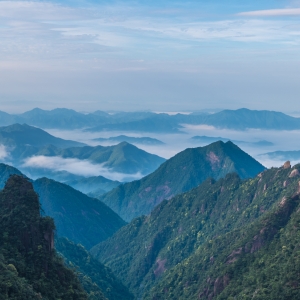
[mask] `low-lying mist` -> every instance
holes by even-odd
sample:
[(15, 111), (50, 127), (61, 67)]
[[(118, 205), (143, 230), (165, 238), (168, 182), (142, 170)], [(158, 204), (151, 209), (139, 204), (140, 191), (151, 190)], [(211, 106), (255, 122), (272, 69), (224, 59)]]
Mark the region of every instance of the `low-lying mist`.
[[(300, 131), (280, 131), (251, 129), (244, 131), (238, 131), (222, 129), (218, 129), (210, 126), (198, 126), (186, 125), (181, 134), (164, 134), (124, 132), (86, 132), (82, 130), (65, 131), (55, 130), (46, 130), (51, 134), (58, 137), (85, 143), (91, 146), (101, 145), (105, 146), (117, 144), (110, 142), (98, 142), (93, 139), (98, 138), (105, 138), (114, 137), (123, 134), (134, 137), (148, 137), (155, 138), (165, 143), (161, 145), (150, 145), (136, 144), (136, 146), (150, 153), (155, 154), (167, 159), (188, 148), (192, 148), (207, 145), (208, 143), (190, 139), (195, 136), (218, 137), (235, 141), (240, 148), (252, 156), (268, 168), (282, 166), (286, 159), (284, 156), (270, 156), (265, 153), (277, 151), (287, 151), (300, 150), (298, 139)], [(47, 176), (47, 172), (66, 172), (78, 176), (87, 177), (100, 175), (112, 180), (117, 180), (122, 182), (135, 180), (142, 178), (145, 174), (138, 173), (134, 174), (126, 174), (115, 172), (107, 168), (102, 164), (95, 164), (87, 160), (81, 160), (73, 158), (51, 157), (42, 155), (29, 157), (24, 160), (22, 164), (14, 165), (14, 161), (11, 156), (6, 146), (0, 145), (0, 160), (5, 163), (12, 165), (20, 169), (26, 175), (30, 177), (31, 174), (45, 174), (42, 176)], [(271, 143), (264, 145), (254, 144), (263, 140)], [(299, 162), (291, 160), (293, 165)]]
[[(167, 134), (145, 133), (144, 134), (132, 132), (85, 132), (80, 130), (72, 131), (46, 130), (52, 135), (66, 139), (70, 139), (82, 142), (92, 146), (99, 145), (107, 146), (117, 143), (102, 143), (94, 141), (95, 138), (105, 138), (117, 136), (122, 134), (134, 137), (149, 137), (158, 139), (165, 143), (164, 145), (146, 145), (136, 144), (136, 146), (150, 153), (158, 155), (167, 159), (188, 148), (204, 146), (208, 143), (197, 142), (190, 139), (194, 136), (203, 136), (227, 138), (234, 141), (240, 141), (244, 143), (236, 143), (240, 148), (252, 156), (268, 168), (281, 166), (285, 161), (285, 157), (279, 157), (271, 159), (265, 153), (276, 151), (287, 151), (300, 150), (300, 144), (298, 139), (300, 134), (300, 130), (288, 131), (250, 129), (243, 131), (239, 131), (215, 128), (211, 126), (201, 125), (184, 125), (183, 134)], [(262, 140), (267, 141), (272, 143), (272, 145), (264, 146), (254, 144)], [(292, 161), (292, 165), (298, 163), (298, 161)]]
[(65, 171), (72, 174), (79, 175), (85, 177), (98, 176), (100, 175), (112, 180), (122, 181), (130, 181), (134, 180), (139, 179), (144, 176), (140, 173), (132, 174), (125, 174), (112, 171), (109, 169), (104, 167), (103, 164), (94, 164), (87, 160), (81, 160), (73, 158), (52, 157), (44, 156), (34, 156), (25, 160), (23, 164), (20, 166), (21, 170), (26, 168), (47, 169), (53, 171)]

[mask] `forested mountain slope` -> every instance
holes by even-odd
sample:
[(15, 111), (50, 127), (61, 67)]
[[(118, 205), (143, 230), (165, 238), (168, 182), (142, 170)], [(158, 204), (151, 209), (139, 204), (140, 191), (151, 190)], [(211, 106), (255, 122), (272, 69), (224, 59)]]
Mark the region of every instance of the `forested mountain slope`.
[[(81, 300), (88, 299), (88, 295), (83, 289), (75, 273), (66, 267), (54, 250), (54, 234), (55, 226), (52, 218), (40, 216), (40, 206), (37, 195), (34, 191), (32, 185), (28, 180), (21, 176), (14, 175), (9, 178), (4, 188), (0, 193), (0, 227), (1, 231), (0, 240), (0, 299), (47, 299), (51, 300), (64, 299), (76, 299)], [(104, 299), (104, 297), (98, 297), (97, 299)]]
[(59, 253), (63, 256), (65, 263), (71, 268), (75, 268), (78, 273), (81, 282), (85, 290), (91, 295), (90, 299), (96, 299), (95, 295), (99, 295), (99, 291), (103, 291), (103, 294), (110, 300), (133, 300), (133, 295), (131, 295), (126, 287), (115, 276), (108, 267), (105, 266), (91, 256), (89, 252), (81, 245), (73, 242), (65, 238), (57, 238), (55, 241), (55, 247)]
[[(204, 286), (210, 276), (212, 286), (220, 274), (219, 282), (226, 274), (219, 272), (227, 261), (219, 261), (214, 265), (215, 254), (224, 250), (229, 262), (231, 253), (233, 261), (237, 255), (232, 250), (239, 251), (235, 244), (241, 243), (248, 232), (251, 236), (251, 246), (260, 248), (264, 243), (261, 239), (259, 233), (263, 226), (259, 230), (253, 225), (259, 231), (251, 231), (248, 226), (255, 223), (266, 215), (276, 209), (284, 197), (292, 197), (299, 192), (300, 165), (296, 165), (292, 170), (287, 163), (284, 167), (265, 170), (253, 179), (242, 180), (235, 174), (229, 174), (224, 178), (217, 181), (209, 179), (191, 191), (178, 195), (168, 201), (164, 201), (154, 209), (150, 215), (137, 218), (121, 229), (109, 239), (92, 248), (91, 253), (102, 262), (108, 265), (123, 281), (138, 298), (161, 299), (196, 299), (206, 289), (200, 290), (200, 286)], [(228, 233), (228, 240), (222, 240), (222, 245), (217, 241)], [(219, 268), (209, 273), (212, 265)], [(194, 294), (185, 292), (190, 287)], [(241, 234), (235, 239), (235, 234), (240, 230)], [(185, 263), (191, 268), (185, 271)], [(266, 233), (274, 234), (270, 228)], [(193, 258), (200, 253), (200, 258)], [(262, 220), (259, 224), (267, 224)], [(278, 218), (284, 216), (279, 213)], [(234, 280), (239, 280), (237, 275)]]
[(300, 199), (298, 190), (293, 194), (277, 199), (275, 206), (271, 211), (264, 216), (260, 217), (258, 221), (230, 232), (223, 236), (219, 235), (206, 242), (197, 249), (194, 254), (167, 272), (161, 282), (157, 283), (150, 292), (146, 293), (144, 299), (170, 300), (177, 299), (216, 299), (220, 300), (235, 299), (259, 299), (263, 300), (300, 299), (300, 262), (299, 251), (300, 245), (299, 241), (300, 233)]
[(135, 181), (121, 185), (98, 198), (105, 203), (121, 216), (124, 220), (129, 221), (138, 216), (145, 214), (149, 214), (162, 200), (170, 198), (175, 195), (189, 190), (195, 187), (209, 177), (217, 179), (224, 177), (227, 173), (237, 172), (241, 178), (248, 178), (256, 175), (265, 169), (262, 165), (231, 142), (224, 143), (220, 141), (204, 147), (192, 148), (184, 150), (162, 164), (156, 171), (140, 180)]
[(39, 195), (42, 208), (45, 214), (54, 218), (56, 225), (58, 235), (66, 237), (75, 242), (80, 243), (89, 249), (97, 243), (109, 237), (124, 225), (126, 224), (119, 216), (103, 203), (97, 199), (91, 198), (67, 185), (46, 178), (42, 178), (33, 182), (34, 188)]

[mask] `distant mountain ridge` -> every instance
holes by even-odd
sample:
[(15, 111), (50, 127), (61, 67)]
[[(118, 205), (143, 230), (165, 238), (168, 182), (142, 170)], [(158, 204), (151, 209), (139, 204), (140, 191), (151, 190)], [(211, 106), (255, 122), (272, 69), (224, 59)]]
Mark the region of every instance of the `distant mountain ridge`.
[(133, 137), (124, 135), (120, 135), (118, 136), (106, 138), (98, 138), (94, 139), (94, 141), (103, 142), (108, 142), (117, 143), (124, 142), (124, 141), (132, 144), (151, 145), (161, 145), (165, 144), (161, 141), (160, 140), (148, 137)]
[[(140, 176), (148, 174), (158, 168), (165, 159), (140, 149), (126, 142), (123, 142), (113, 146), (100, 146), (92, 147), (85, 144), (73, 141), (56, 138), (43, 130), (26, 124), (16, 124), (4, 127), (0, 127), (0, 145), (3, 145), (6, 152), (6, 157), (2, 158), (2, 162), (12, 162), (14, 166), (20, 168), (25, 174), (38, 174), (41, 176), (47, 176), (47, 165), (38, 162), (38, 156), (69, 158), (74, 158), (80, 160), (87, 160), (94, 164), (99, 164), (99, 174), (101, 168), (106, 168), (110, 172), (116, 172), (124, 174), (140, 174)], [(56, 177), (54, 171), (68, 171), (66, 170), (54, 170), (49, 167), (52, 174), (55, 179), (59, 178), (61, 174)], [(36, 164), (28, 162), (31, 157), (35, 157)], [(41, 171), (46, 168), (46, 173)]]
[(121, 184), (121, 182), (117, 181), (113, 181), (106, 178), (102, 176), (95, 176), (91, 177), (80, 179), (75, 180), (67, 181), (64, 183), (86, 194), (91, 197), (96, 197), (101, 195), (111, 190)]
[(288, 161), (286, 160), (295, 161), (299, 161), (300, 159), (300, 150), (297, 150), (293, 151), (277, 151), (265, 153), (260, 155), (262, 157), (266, 157), (270, 159), (282, 161)]
[(162, 200), (170, 198), (177, 194), (190, 190), (198, 185), (206, 179), (210, 177), (217, 179), (224, 177), (227, 173), (236, 172), (243, 178), (253, 177), (265, 169), (262, 165), (231, 142), (224, 143), (220, 141), (204, 147), (192, 148), (184, 150), (165, 162), (155, 171), (151, 174), (139, 180), (123, 184), (98, 198), (105, 203), (121, 216), (124, 220), (128, 221), (143, 214), (149, 214)]
[(224, 142), (231, 141), (236, 144), (244, 145), (248, 145), (260, 147), (264, 146), (265, 147), (271, 146), (275, 145), (271, 142), (265, 140), (261, 140), (256, 142), (250, 142), (235, 140), (227, 138), (220, 137), (202, 136), (193, 136), (190, 140), (196, 143), (198, 142), (201, 143), (208, 143), (206, 144), (212, 143), (218, 141), (222, 141)]
[(43, 128), (74, 129), (82, 129), (87, 128), (92, 131), (124, 131), (178, 133), (183, 129), (182, 124), (205, 125), (210, 125), (219, 128), (225, 128), (237, 130), (244, 130), (249, 128), (281, 130), (292, 130), (300, 128), (300, 118), (292, 117), (280, 112), (261, 110), (263, 111), (251, 110), (244, 108), (236, 110), (225, 110), (212, 114), (191, 114), (187, 115), (183, 114), (170, 115), (163, 113), (158, 114), (150, 112), (122, 112), (111, 114), (99, 111), (93, 113), (85, 114), (68, 109), (59, 108), (49, 111), (36, 108), (30, 111), (17, 115), (11, 115), (4, 112), (0, 112), (0, 125), (10, 125), (14, 123), (25, 123)]
[(19, 124), (17, 123), (9, 126), (0, 127), (0, 144), (10, 147), (15, 147), (21, 145), (23, 146), (40, 147), (52, 144), (51, 145), (62, 148), (84, 146), (84, 143), (76, 142), (77, 141), (66, 140), (59, 138), (53, 136), (41, 129), (25, 124)]
[(164, 162), (165, 159), (156, 155), (147, 152), (138, 148), (137, 147), (126, 142), (123, 142), (113, 146), (97, 146), (93, 147), (91, 146), (75, 147), (63, 149), (57, 148), (52, 146), (48, 146), (39, 150), (35, 155), (41, 155), (50, 157), (53, 156), (58, 156), (64, 158), (75, 158), (81, 160), (88, 160), (96, 164), (103, 164), (103, 167), (108, 168), (112, 171), (128, 174), (134, 174), (139, 172), (142, 174), (148, 174), (158, 168), (160, 164)]

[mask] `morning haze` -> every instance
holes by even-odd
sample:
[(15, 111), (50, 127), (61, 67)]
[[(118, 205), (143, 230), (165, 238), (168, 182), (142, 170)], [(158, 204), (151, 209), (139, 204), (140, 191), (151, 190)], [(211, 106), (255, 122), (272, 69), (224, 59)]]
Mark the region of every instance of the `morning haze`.
[(300, 9), (296, 1), (271, 1), (245, 3), (230, 1), (225, 4), (221, 1), (201, 1), (193, 2), (173, 1), (148, 3), (144, 1), (103, 2), (83, 1), (72, 3), (64, 1), (1, 1), (0, 6), (1, 23), (0, 32), (0, 67), (0, 93), (2, 110), (19, 113), (34, 107), (49, 109), (63, 106), (81, 111), (108, 110), (149, 110), (169, 111), (196, 110), (208, 108), (223, 108), (236, 109), (242, 107), (288, 111), (300, 110), (298, 96), (300, 91), (297, 76), (299, 68), (299, 46), (297, 17)]
[(213, 300), (254, 299), (265, 300), (300, 299), (300, 258), (299, 254), (300, 218), (300, 88), (299, 81), (300, 59), (300, 0), (211, 1), (77, 0), (9, 0), (0, 2), (0, 299), (89, 300)]

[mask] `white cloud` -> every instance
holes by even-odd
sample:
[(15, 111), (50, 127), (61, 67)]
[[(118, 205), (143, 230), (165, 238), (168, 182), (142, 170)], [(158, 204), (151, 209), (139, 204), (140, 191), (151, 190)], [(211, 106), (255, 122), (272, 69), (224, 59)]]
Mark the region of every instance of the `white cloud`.
[(4, 145), (0, 144), (0, 160), (4, 160), (4, 159), (8, 158), (9, 154), (7, 151), (6, 147)]
[[(194, 42), (201, 43), (207, 41), (218, 41), (259, 42), (299, 43), (299, 28), (292, 28), (290, 21), (286, 20), (275, 21), (265, 20), (226, 19), (217, 21), (187, 21), (187, 18), (173, 18), (159, 14), (148, 14), (143, 9), (135, 7), (125, 7), (119, 4), (103, 5), (82, 8), (78, 7), (74, 8), (49, 2), (27, 1), (0, 1), (0, 56), (4, 62), (10, 61), (14, 62), (28, 60), (59, 60), (64, 58), (64, 62), (81, 59), (85, 61), (97, 58), (103, 60), (97, 66), (102, 66), (104, 59), (110, 55), (114, 59), (119, 58), (124, 59), (124, 54), (129, 57), (136, 53), (138, 57), (150, 55), (155, 52), (156, 56), (164, 55), (171, 50), (184, 51), (195, 46)], [(239, 16), (300, 15), (300, 8), (285, 9), (258, 11), (240, 13)], [(141, 69), (141, 66), (134, 66), (130, 63), (131, 68)]]
[(98, 176), (100, 175), (112, 180), (124, 181), (129, 179), (132, 180), (139, 179), (142, 177), (142, 173), (130, 174), (125, 174), (111, 171), (111, 170), (103, 167), (103, 165), (97, 164), (93, 164), (86, 160), (81, 160), (70, 158), (66, 159), (59, 157), (34, 156), (25, 160), (25, 161), (21, 167), (26, 168), (47, 169), (55, 171), (66, 171), (70, 173), (87, 177), (92, 176)]
[(237, 14), (240, 16), (262, 17), (283, 16), (299, 16), (300, 14), (300, 8), (288, 8), (284, 9), (278, 9), (262, 10), (254, 11), (244, 12)]

